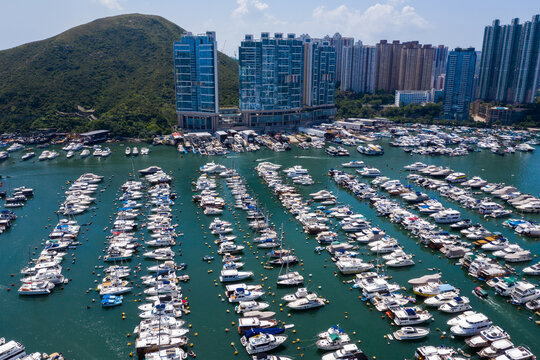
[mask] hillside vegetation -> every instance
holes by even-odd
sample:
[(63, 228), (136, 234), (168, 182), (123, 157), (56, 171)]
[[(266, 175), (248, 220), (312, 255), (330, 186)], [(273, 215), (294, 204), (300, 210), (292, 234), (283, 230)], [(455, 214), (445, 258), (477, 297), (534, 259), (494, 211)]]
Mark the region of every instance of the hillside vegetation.
[[(30, 130), (46, 127), (55, 127), (60, 130), (77, 132), (95, 129), (110, 129), (115, 136), (148, 136), (169, 131), (176, 122), (174, 99), (173, 66), (172, 44), (184, 30), (166, 19), (158, 16), (131, 14), (99, 19), (71, 29), (52, 38), (30, 43), (0, 52), (0, 131)], [(238, 93), (238, 66), (236, 61), (219, 52), (218, 60), (219, 68), (220, 105), (237, 105)], [(77, 105), (94, 109), (97, 120), (68, 116), (58, 116), (57, 111), (69, 113), (76, 112)]]

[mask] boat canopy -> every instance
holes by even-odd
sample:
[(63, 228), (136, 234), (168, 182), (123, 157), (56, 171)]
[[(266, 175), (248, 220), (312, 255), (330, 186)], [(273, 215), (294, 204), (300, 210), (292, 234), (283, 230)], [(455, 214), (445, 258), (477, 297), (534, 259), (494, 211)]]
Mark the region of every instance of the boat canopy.
[(274, 327), (272, 328), (250, 329), (245, 332), (245, 336), (247, 340), (251, 337), (261, 334), (270, 334), (275, 335), (283, 333), (286, 330), (283, 328)]

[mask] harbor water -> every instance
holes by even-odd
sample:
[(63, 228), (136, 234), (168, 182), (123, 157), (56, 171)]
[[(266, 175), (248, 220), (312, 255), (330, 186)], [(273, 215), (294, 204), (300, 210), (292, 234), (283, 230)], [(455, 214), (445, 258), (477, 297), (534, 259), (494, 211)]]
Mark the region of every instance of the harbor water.
[[(540, 151), (499, 156), (485, 150), (460, 157), (411, 155), (384, 142), (385, 155), (367, 157), (350, 148), (351, 157), (330, 157), (321, 149), (300, 150), (295, 146), (287, 153), (268, 150), (217, 157), (178, 153), (174, 147), (155, 146), (148, 156), (125, 157), (123, 144), (112, 144), (113, 154), (107, 158), (66, 158), (64, 153), (52, 161), (20, 160), (22, 153), (16, 153), (0, 164), (4, 190), (24, 185), (34, 189), (35, 194), (24, 207), (13, 210), (18, 216), (11, 228), (0, 236), (0, 336), (19, 341), (31, 352), (62, 352), (67, 359), (128, 359), (131, 352), (136, 359), (134, 328), (139, 321), (137, 308), (143, 287), (135, 287), (133, 293), (125, 294), (123, 306), (101, 309), (98, 292), (94, 290), (100, 278), (103, 252), (109, 227), (118, 207), (117, 199), (120, 186), (140, 169), (156, 164), (174, 177), (173, 186), (178, 195), (173, 211), (180, 235), (182, 255), (178, 256), (178, 245), (173, 248), (177, 252), (176, 263), (184, 262), (188, 267), (180, 273), (190, 274), (191, 281), (180, 284), (192, 310), (184, 319), (191, 326), (189, 336), (193, 351), (202, 359), (250, 359), (241, 345), (236, 326), (238, 316), (224, 294), (224, 287), (218, 281), (221, 266), (213, 236), (208, 229), (213, 216), (205, 216), (192, 200), (192, 181), (199, 177), (198, 168), (211, 160), (234, 169), (245, 178), (251, 194), (255, 195), (278, 229), (283, 226), (285, 247), (293, 249), (302, 262), (293, 268), (304, 275), (307, 288), (329, 300), (329, 304), (316, 310), (290, 312), (280, 298), (295, 289), (276, 288), (275, 280), (280, 268), (264, 269), (264, 251), (246, 248), (243, 259), (246, 269), (256, 274), (248, 283), (263, 283), (267, 293), (261, 300), (272, 303), (269, 310), (276, 312), (276, 318), (295, 327), (287, 332), (288, 340), (276, 353), (307, 359), (320, 359), (322, 354), (314, 346), (316, 334), (338, 323), (369, 357), (381, 360), (412, 359), (416, 347), (423, 345), (449, 345), (473, 354), (461, 339), (451, 339), (446, 322), (451, 316), (430, 308), (435, 320), (428, 325), (432, 333), (423, 340), (408, 342), (391, 341), (385, 336), (398, 329), (382, 314), (360, 300), (361, 293), (346, 282), (354, 277), (340, 275), (327, 253), (315, 254), (316, 240), (305, 234), (297, 221), (280, 204), (277, 198), (258, 177), (254, 168), (260, 161), (269, 161), (287, 167), (301, 164), (315, 180), (315, 185), (301, 187), (300, 192), (306, 199), (309, 194), (326, 188), (337, 195), (340, 203), (348, 204), (400, 242), (406, 252), (415, 254), (415, 266), (403, 269), (390, 269), (386, 272), (412, 295), (406, 280), (433, 273), (427, 269), (440, 269), (443, 280), (461, 289), (463, 295), (469, 297), (474, 310), (482, 312), (508, 332), (515, 345), (526, 344), (536, 355), (540, 355), (540, 327), (534, 323), (539, 318), (524, 307), (519, 309), (489, 289), (489, 298), (481, 301), (470, 293), (478, 285), (456, 262), (426, 248), (395, 224), (383, 217), (377, 217), (375, 210), (334, 184), (327, 173), (330, 168), (342, 168), (339, 164), (356, 159), (381, 170), (382, 175), (407, 183), (404, 166), (417, 161), (446, 166), (471, 176), (477, 175), (491, 182), (503, 182), (535, 196), (540, 196)], [(63, 265), (63, 274), (71, 280), (61, 289), (58, 285), (49, 296), (20, 297), (16, 291), (20, 283), (19, 271), (43, 248), (42, 244), (58, 219), (56, 214), (68, 182), (88, 171), (105, 177), (96, 194), (97, 200), (92, 210), (75, 218), (81, 226), (80, 246), (69, 250)], [(444, 206), (459, 210), (463, 217), (484, 225), (488, 230), (501, 233), (534, 254), (540, 254), (540, 241), (519, 236), (503, 225), (503, 219), (486, 219), (472, 210), (462, 209), (458, 203), (440, 197), (436, 192), (427, 191), (430, 196), (440, 199)], [(221, 218), (232, 222), (238, 242), (252, 238), (244, 213), (228, 205)], [(153, 262), (138, 256), (131, 260), (132, 266), (142, 262), (142, 276)], [(232, 197), (222, 180), (218, 180), (220, 193), (230, 204)], [(515, 265), (519, 275), (522, 268), (540, 260), (534, 257), (532, 262)], [(204, 255), (216, 255), (217, 259), (209, 263), (200, 260)], [(527, 219), (539, 221), (540, 215), (526, 214)], [(376, 258), (365, 251), (361, 258), (371, 260)], [(540, 279), (529, 277), (528, 281), (538, 284)], [(131, 275), (129, 279), (140, 285), (138, 278)], [(141, 230), (139, 238), (148, 234)]]

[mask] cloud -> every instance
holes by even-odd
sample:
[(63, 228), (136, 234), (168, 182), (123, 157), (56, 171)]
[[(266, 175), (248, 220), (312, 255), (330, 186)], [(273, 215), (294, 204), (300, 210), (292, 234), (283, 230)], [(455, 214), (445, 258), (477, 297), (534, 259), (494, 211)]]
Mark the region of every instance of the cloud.
[(98, 3), (112, 10), (122, 10), (122, 8), (118, 1), (119, 0), (97, 0)]
[(405, 1), (401, 0), (388, 0), (387, 2), (381, 3), (377, 3), (364, 10), (350, 9), (345, 4), (340, 5), (333, 9), (329, 9), (325, 6), (318, 6), (313, 10), (312, 17), (317, 23), (325, 25), (326, 28), (333, 28), (338, 31), (348, 35), (354, 34), (363, 40), (372, 41), (376, 40), (377, 35), (387, 32), (401, 32), (410, 28), (425, 29), (429, 26), (428, 22), (420, 15), (416, 12), (415, 8), (409, 5), (404, 5)]
[(251, 7), (259, 11), (264, 11), (269, 8), (268, 4), (259, 0), (236, 0), (237, 4), (238, 4), (237, 8), (234, 9), (232, 15), (235, 18), (241, 18), (245, 15), (249, 13)]

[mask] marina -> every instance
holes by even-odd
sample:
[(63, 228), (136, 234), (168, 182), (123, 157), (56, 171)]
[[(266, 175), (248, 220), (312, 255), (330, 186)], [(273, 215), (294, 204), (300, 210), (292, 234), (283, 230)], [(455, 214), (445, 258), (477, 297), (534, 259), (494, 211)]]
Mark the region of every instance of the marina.
[[(268, 141), (257, 150), (209, 156), (179, 152), (175, 147), (153, 146), (143, 152), (141, 144), (107, 144), (92, 150), (96, 156), (65, 156), (67, 150), (58, 145), (47, 149), (61, 154), (41, 162), (37, 157), (22, 161), (23, 152), (12, 153), (0, 166), (11, 184), (34, 189), (35, 196), (24, 207), (12, 209), (17, 218), (0, 237), (0, 251), (6, 259), (0, 263), (0, 303), (4, 311), (0, 325), (1, 336), (21, 342), (31, 351), (60, 352), (68, 359), (91, 358), (124, 359), (144, 353), (139, 348), (159, 349), (151, 344), (184, 344), (181, 351), (203, 358), (223, 357), (245, 359), (268, 350), (281, 357), (317, 359), (339, 350), (330, 343), (342, 345), (356, 358), (398, 359), (414, 357), (418, 347), (445, 345), (477, 358), (476, 351), (499, 354), (513, 347), (506, 342), (490, 342), (483, 348), (472, 348), (463, 341), (496, 324), (509, 334), (513, 346), (524, 346), (539, 355), (537, 315), (526, 307), (539, 285), (537, 266), (540, 247), (537, 238), (518, 234), (500, 218), (494, 218), (441, 193), (440, 188), (425, 187), (407, 176), (421, 171), (407, 171), (405, 167), (418, 162), (452, 170), (443, 177), (432, 177), (461, 190), (475, 175), (495, 184), (503, 183), (537, 198), (540, 194), (540, 154), (536, 151), (519, 151), (501, 157), (486, 149), (457, 156), (438, 156), (408, 152), (389, 144), (397, 140), (383, 137), (374, 147), (365, 145), (361, 151), (327, 142), (326, 148), (291, 144), (291, 151), (282, 151), (276, 141)], [(41, 296), (18, 296), (18, 274), (36, 255), (57, 256), (49, 251), (66, 251), (63, 264), (50, 264), (56, 268), (65, 279)], [(417, 217), (461, 239), (446, 250), (464, 247), (461, 263), (439, 250), (444, 246), (422, 242), (421, 232), (412, 233), (410, 223), (387, 218), (386, 200), (370, 201), (377, 192)], [(509, 275), (520, 281), (513, 296), (503, 297), (477, 276), (471, 276), (470, 261), (480, 266), (479, 257), (490, 254)], [(144, 300), (162, 292), (172, 279), (186, 304), (161, 308)], [(177, 317), (176, 327), (145, 334), (144, 339), (132, 331), (152, 319), (151, 311), (162, 311), (157, 320)], [(367, 186), (365, 199), (346, 189), (327, 173), (333, 168)], [(450, 226), (466, 220), (487, 230), (480, 239), (464, 239), (461, 232)], [(440, 273), (441, 284), (452, 285), (445, 297), (442, 289), (409, 284), (409, 280)], [(498, 199), (494, 202), (512, 211), (511, 220), (540, 221), (540, 214), (523, 211)], [(261, 334), (248, 338), (238, 334), (241, 324), (250, 328), (283, 328), (282, 334)], [(467, 319), (478, 324), (473, 330), (463, 321), (449, 327), (449, 319), (473, 310), (485, 317)], [(104, 177), (95, 188), (72, 181), (89, 173)], [(501, 244), (501, 249), (489, 251), (472, 243), (493, 235), (490, 245)], [(436, 211), (424, 214), (417, 205), (433, 199), (441, 204), (429, 203)], [(369, 280), (369, 272), (380, 271), (389, 277), (385, 281)], [(509, 255), (528, 251), (531, 259), (515, 262)], [(171, 186), (164, 199), (158, 189), (163, 181)], [(206, 146), (205, 153), (226, 153), (225, 149)], [(336, 323), (341, 329), (337, 338), (328, 334)], [(103, 292), (95, 286), (105, 283), (116, 290)], [(480, 199), (497, 194), (482, 192), (471, 196)], [(151, 208), (156, 206), (165, 211), (157, 218)], [(497, 256), (496, 252), (513, 245), (519, 246)], [(383, 288), (400, 295), (380, 296)], [(169, 278), (146, 277), (158, 271)], [(65, 202), (67, 196), (78, 195), (77, 202)], [(402, 143), (412, 144), (419, 139), (401, 139)], [(443, 235), (423, 239), (449, 240)], [(155, 176), (155, 165), (165, 172)], [(169, 268), (183, 269), (173, 276)], [(420, 353), (430, 353), (431, 348), (421, 348)], [(160, 238), (151, 236), (160, 228)], [(418, 192), (424, 192), (427, 198), (419, 198)], [(145, 177), (142, 168), (153, 174)], [(77, 250), (69, 248), (77, 240)], [(145, 358), (160, 358), (156, 353)]]

